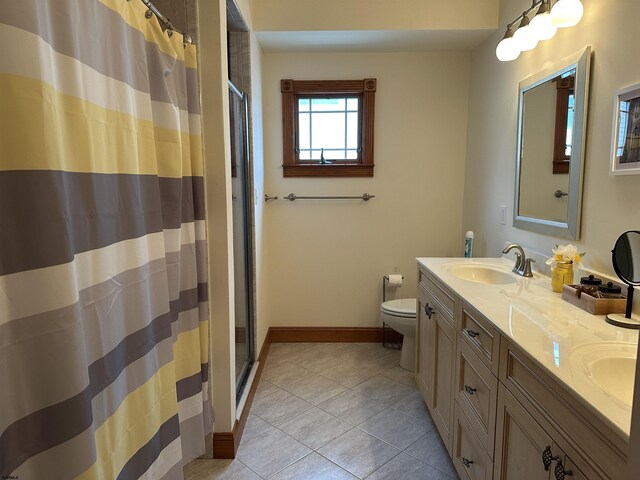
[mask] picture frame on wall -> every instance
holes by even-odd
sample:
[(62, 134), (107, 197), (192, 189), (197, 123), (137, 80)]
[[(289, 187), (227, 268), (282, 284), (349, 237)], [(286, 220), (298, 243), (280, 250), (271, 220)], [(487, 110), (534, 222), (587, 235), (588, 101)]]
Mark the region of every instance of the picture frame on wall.
[(611, 166), (610, 171), (611, 175), (619, 175), (640, 174), (640, 83), (622, 89), (617, 92), (615, 97), (611, 154)]

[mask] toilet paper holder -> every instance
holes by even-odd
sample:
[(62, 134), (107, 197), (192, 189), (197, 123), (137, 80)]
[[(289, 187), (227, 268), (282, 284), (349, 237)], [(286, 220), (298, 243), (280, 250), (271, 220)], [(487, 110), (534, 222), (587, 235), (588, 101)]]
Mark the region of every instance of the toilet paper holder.
[[(389, 277), (388, 275), (384, 275), (382, 281), (382, 286), (383, 302), (386, 302), (386, 291), (387, 285), (389, 281)], [(402, 276), (403, 281), (404, 280), (404, 276)]]

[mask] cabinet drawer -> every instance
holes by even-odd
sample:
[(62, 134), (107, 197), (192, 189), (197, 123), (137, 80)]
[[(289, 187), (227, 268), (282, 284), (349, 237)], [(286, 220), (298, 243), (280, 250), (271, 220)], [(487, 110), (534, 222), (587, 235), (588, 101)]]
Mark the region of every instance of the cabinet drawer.
[(451, 318), (453, 318), (455, 310), (455, 298), (453, 294), (449, 293), (449, 291), (443, 287), (427, 273), (421, 268), (419, 270), (419, 286), (434, 296), (440, 303), (448, 313)]
[(467, 304), (463, 304), (459, 317), (458, 328), (461, 334), (463, 341), (477, 354), (493, 373), (497, 375), (500, 343), (500, 335), (491, 324), (477, 311)]
[(461, 480), (490, 480), (493, 472), (493, 464), (491, 460), (484, 449), (483, 444), (473, 431), (467, 418), (456, 402), (455, 406), (454, 421), (454, 445), (452, 455), (453, 462)]
[(628, 443), (616, 434), (612, 429), (577, 400), (567, 387), (559, 384), (516, 347), (509, 342), (504, 342), (501, 354), (500, 380), (514, 396), (534, 414), (541, 425), (552, 434), (561, 449), (569, 456), (579, 469), (591, 478), (608, 478), (615, 479), (624, 478), (628, 447)]
[(497, 397), (497, 388), (498, 380), (487, 367), (465, 342), (459, 340), (456, 365), (456, 391), (455, 395), (460, 407), (464, 412), (475, 433), (485, 446), (490, 457), (493, 458), (493, 448), (495, 433), (495, 420)]

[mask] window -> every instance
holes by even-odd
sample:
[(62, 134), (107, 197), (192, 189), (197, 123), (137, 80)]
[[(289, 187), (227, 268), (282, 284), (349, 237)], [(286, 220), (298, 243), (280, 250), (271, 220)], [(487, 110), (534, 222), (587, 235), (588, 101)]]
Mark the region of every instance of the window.
[(307, 177), (312, 176), (341, 177), (372, 177), (374, 165), (373, 160), (373, 141), (374, 103), (376, 87), (376, 79), (340, 81), (302, 81), (286, 79), (281, 81), (283, 117), (283, 173), (285, 177)]

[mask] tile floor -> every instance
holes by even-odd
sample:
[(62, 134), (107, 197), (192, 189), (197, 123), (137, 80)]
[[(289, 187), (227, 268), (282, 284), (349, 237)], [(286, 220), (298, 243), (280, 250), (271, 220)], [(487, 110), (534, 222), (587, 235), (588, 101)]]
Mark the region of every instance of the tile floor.
[(190, 480), (228, 479), (233, 480), (325, 480), (332, 479), (452, 480), (458, 478), (413, 379), (413, 374), (399, 367), (399, 351), (385, 349), (380, 344), (318, 343), (279, 343), (271, 346), (235, 460), (196, 460), (185, 467), (185, 479)]

